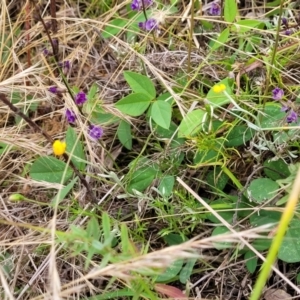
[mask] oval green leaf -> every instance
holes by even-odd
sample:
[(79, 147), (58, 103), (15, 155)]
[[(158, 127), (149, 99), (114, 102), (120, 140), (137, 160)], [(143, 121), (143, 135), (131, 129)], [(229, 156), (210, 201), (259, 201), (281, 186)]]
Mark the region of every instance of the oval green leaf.
[(250, 184), (247, 190), (247, 194), (250, 200), (255, 202), (257, 203), (261, 203), (266, 201), (269, 200), (275, 196), (279, 186), (276, 182), (268, 178), (257, 178), (259, 179), (254, 179)]
[(152, 182), (156, 176), (157, 174), (157, 170), (153, 167), (145, 167), (135, 171), (135, 172), (132, 179), (129, 184), (128, 189), (129, 192), (132, 192), (133, 190), (134, 189), (140, 192), (143, 192)]
[(78, 170), (82, 171), (85, 169), (86, 165), (85, 161), (86, 159), (84, 150), (82, 142), (79, 139), (77, 142), (77, 135), (74, 129), (73, 128), (69, 126), (67, 130), (66, 135), (67, 152), (71, 155), (71, 151), (72, 153), (71, 160), (78, 169)]
[(206, 119), (207, 113), (206, 111), (199, 109), (191, 111), (187, 114), (181, 122), (179, 129), (178, 136), (181, 137), (188, 137), (197, 134), (201, 129), (202, 131), (202, 127), (204, 124)]
[(113, 19), (110, 23), (109, 21), (109, 25), (106, 26), (103, 31), (102, 36), (105, 39), (114, 36), (118, 35), (122, 29), (123, 30), (125, 29), (123, 28), (127, 25), (128, 21), (124, 19)]
[(247, 260), (246, 263), (246, 267), (248, 271), (252, 274), (254, 273), (257, 267), (257, 264), (258, 260), (256, 255), (251, 251), (247, 251), (244, 256), (245, 260)]
[(142, 93), (148, 96), (150, 100), (153, 100), (156, 96), (156, 91), (151, 79), (147, 78), (149, 77), (134, 72), (126, 71), (124, 74), (125, 79), (130, 86), (133, 92), (136, 93)]
[(163, 128), (168, 129), (169, 129), (171, 121), (172, 110), (171, 106), (168, 102), (164, 101), (156, 101), (152, 104), (151, 109), (151, 116), (156, 123), (157, 124)]
[(283, 241), (279, 250), (278, 257), (283, 261), (289, 263), (293, 263), (300, 262), (300, 241), (299, 237), (300, 227), (300, 220), (294, 219), (293, 219), (290, 224)]
[(244, 125), (237, 125), (232, 128), (227, 136), (226, 135), (226, 140), (224, 144), (227, 147), (235, 147), (243, 145), (252, 138), (254, 134), (254, 130)]
[(117, 134), (118, 138), (124, 147), (131, 151), (132, 148), (132, 140), (131, 129), (131, 125), (127, 122), (122, 120), (119, 125), (117, 130)]
[(237, 15), (237, 1), (235, 0), (225, 0), (224, 5), (224, 18), (226, 22), (232, 23), (235, 19)]
[[(45, 156), (43, 157), (39, 157), (33, 164), (30, 171), (30, 175), (32, 179), (40, 181), (45, 181), (51, 183), (64, 183), (72, 177), (73, 171), (69, 166), (68, 168), (65, 162), (61, 161), (54, 157), (49, 156)], [(67, 168), (66, 173), (64, 178), (63, 179), (64, 172), (66, 168)]]
[[(230, 232), (227, 227), (221, 226), (220, 227), (216, 227), (213, 231), (211, 236), (213, 237), (214, 236), (225, 234)], [(219, 242), (213, 242), (214, 247), (218, 250), (226, 249), (231, 247), (233, 245), (229, 242), (221, 242), (217, 241)]]
[(129, 95), (118, 101), (115, 105), (120, 111), (128, 115), (133, 116), (139, 116), (144, 113), (150, 104), (151, 100), (148, 95), (141, 93), (134, 93)]
[(228, 26), (227, 28), (222, 31), (218, 37), (217, 40), (213, 40), (210, 44), (210, 47), (212, 51), (214, 51), (216, 50), (220, 47), (225, 45), (228, 40), (230, 31)]
[(165, 282), (170, 280), (174, 278), (179, 273), (182, 268), (183, 264), (184, 261), (181, 259), (174, 262), (168, 267), (164, 273), (160, 275), (156, 278), (155, 282)]

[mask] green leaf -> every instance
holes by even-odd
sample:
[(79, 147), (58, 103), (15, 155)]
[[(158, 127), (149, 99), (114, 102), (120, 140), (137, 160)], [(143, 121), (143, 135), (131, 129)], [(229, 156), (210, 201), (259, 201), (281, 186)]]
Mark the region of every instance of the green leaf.
[(0, 142), (0, 156), (4, 153), (6, 152), (4, 151), (7, 151), (9, 147), (9, 145), (2, 142)]
[(251, 19), (247, 20), (241, 20), (237, 21), (231, 29), (232, 32), (236, 32), (240, 34), (245, 33), (255, 28), (261, 27), (261, 26), (265, 24), (259, 20), (254, 20)]
[(191, 259), (188, 259), (187, 263), (186, 264), (182, 269), (179, 275), (179, 279), (181, 283), (186, 284), (186, 283), (190, 278), (191, 274), (192, 275), (194, 267), (197, 261), (196, 257)]
[(155, 282), (164, 282), (169, 281), (175, 277), (176, 277), (178, 273), (179, 273), (182, 268), (184, 261), (181, 259), (174, 262), (166, 269), (164, 273), (160, 274), (156, 279)]
[[(67, 167), (66, 163), (57, 159), (57, 158), (49, 156), (43, 156), (45, 157), (40, 157), (33, 163), (31, 167), (30, 174), (31, 178), (35, 180), (44, 181), (51, 183), (64, 183), (72, 177), (73, 171), (70, 167)], [(65, 169), (67, 169), (65, 175), (65, 177), (63, 177)]]
[(293, 219), (290, 224), (283, 241), (279, 250), (278, 257), (283, 261), (289, 263), (293, 263), (300, 262), (300, 241), (299, 237), (300, 227), (300, 220), (294, 219)]
[[(233, 204), (223, 199), (219, 199), (214, 201), (209, 205), (215, 209), (217, 213), (229, 223), (231, 223), (233, 218), (234, 212), (234, 211), (232, 208)], [(210, 212), (207, 217), (208, 220), (216, 224), (218, 224), (220, 223), (219, 219), (212, 214)], [(228, 211), (225, 211), (223, 210), (228, 209)], [(221, 210), (220, 212), (217, 210)]]
[(229, 177), (223, 172), (219, 166), (214, 170), (212, 170), (207, 174), (206, 179), (207, 182), (211, 187), (212, 188), (222, 191), (225, 187), (229, 179)]
[(254, 273), (257, 267), (257, 264), (258, 260), (255, 254), (251, 251), (247, 251), (244, 256), (244, 259), (247, 260), (246, 263), (247, 270), (252, 274)]
[(269, 200), (275, 196), (279, 187), (279, 185), (274, 181), (268, 178), (257, 178), (259, 179), (254, 179), (250, 184), (247, 190), (247, 194), (250, 200), (253, 201), (257, 203), (261, 203), (266, 201)]
[(228, 26), (227, 28), (222, 31), (219, 35), (216, 41), (211, 41), (210, 46), (211, 51), (215, 51), (216, 50), (220, 47), (226, 45), (227, 42), (229, 37), (230, 31)]
[(140, 93), (134, 93), (129, 95), (118, 101), (115, 105), (120, 111), (128, 115), (133, 116), (139, 116), (144, 113), (150, 104), (151, 100), (146, 94)]
[[(85, 161), (86, 159), (84, 150), (82, 142), (79, 139), (77, 142), (77, 135), (75, 131), (72, 127), (69, 126), (67, 130), (66, 135), (67, 152), (71, 155), (71, 151), (73, 151), (71, 158), (71, 159), (74, 164), (78, 169), (78, 170), (82, 171), (85, 169), (86, 165)], [(73, 150), (74, 147), (74, 152)]]
[(111, 224), (109, 215), (105, 212), (103, 212), (102, 215), (102, 225), (104, 236), (104, 240), (110, 240), (111, 238)]
[(92, 123), (109, 125), (118, 122), (120, 119), (114, 115), (113, 114), (104, 112), (104, 110), (100, 109), (97, 112), (97, 105), (92, 112), (91, 119), (91, 121)]
[(96, 85), (95, 83), (90, 87), (87, 97), (87, 99), (91, 101), (92, 99), (93, 101), (97, 93), (98, 89), (97, 83)]
[(64, 200), (68, 193), (70, 192), (74, 185), (77, 181), (78, 177), (75, 177), (70, 183), (61, 190), (59, 194), (58, 194), (51, 200), (51, 204), (55, 204), (58, 203), (58, 204), (63, 200)]
[(196, 134), (201, 130), (202, 130), (203, 126), (205, 123), (207, 115), (206, 111), (200, 109), (196, 109), (188, 113), (181, 122), (179, 126), (179, 130), (178, 135), (180, 137), (188, 137), (192, 136)]
[(271, 224), (278, 223), (281, 217), (281, 212), (263, 210), (263, 209), (258, 212), (254, 214), (251, 214), (250, 218), (250, 222), (253, 227), (257, 227), (262, 226), (267, 224)]
[(157, 174), (157, 170), (153, 167), (143, 167), (134, 172), (133, 176), (129, 184), (128, 189), (129, 192), (132, 192), (133, 190), (134, 189), (140, 192), (143, 192), (152, 182), (156, 176)]
[(264, 169), (264, 173), (271, 179), (275, 181), (277, 180), (286, 178), (291, 175), (288, 166), (284, 160), (283, 159), (279, 159), (275, 161), (265, 161), (263, 165), (265, 167)]
[(298, 273), (296, 277), (296, 281), (299, 286), (300, 283), (300, 273)]
[(170, 175), (167, 175), (162, 178), (160, 183), (158, 187), (158, 189), (164, 197), (169, 197), (172, 193), (175, 181), (175, 177)]
[(227, 147), (235, 147), (243, 145), (248, 141), (254, 136), (254, 131), (250, 128), (244, 125), (237, 125), (232, 128), (229, 133), (226, 137), (227, 141), (225, 141), (224, 145)]
[(151, 107), (151, 116), (156, 123), (163, 128), (168, 129), (169, 129), (171, 121), (172, 109), (171, 105), (167, 102), (158, 100), (153, 103)]
[(101, 232), (98, 221), (96, 217), (92, 216), (89, 221), (87, 225), (86, 231), (87, 233), (87, 237), (92, 240), (92, 239), (99, 240), (100, 236), (101, 236)]
[[(254, 240), (251, 244), (256, 250), (261, 252), (266, 250), (270, 248), (272, 241), (271, 239), (267, 238), (261, 238)], [(268, 224), (270, 224), (269, 222)]]
[[(122, 289), (118, 289), (114, 291), (106, 292), (104, 292), (100, 295), (93, 296), (85, 299), (88, 300), (103, 300), (120, 299), (120, 297), (124, 297), (126, 300), (129, 296), (132, 300), (131, 296), (132, 297), (136, 296), (136, 291), (131, 288), (132, 289), (126, 288)], [(143, 294), (139, 295), (142, 296)], [(146, 297), (148, 296), (143, 296)]]
[(213, 163), (218, 161), (220, 154), (220, 152), (212, 149), (208, 150), (203, 150), (197, 151), (197, 152), (194, 157), (193, 161), (195, 165), (202, 164)]
[(125, 79), (130, 86), (133, 92), (136, 93), (140, 93), (144, 94), (148, 96), (149, 100), (153, 100), (156, 96), (156, 91), (151, 79), (150, 79), (146, 76), (136, 73), (128, 71), (127, 70), (124, 74)]
[(118, 35), (126, 26), (128, 22), (128, 20), (120, 19), (113, 19), (113, 20), (109, 22), (109, 26), (108, 24), (104, 29), (102, 33), (102, 37), (105, 39), (114, 36)]
[(224, 18), (226, 22), (232, 23), (235, 19), (237, 15), (237, 1), (235, 0), (225, 0), (224, 5)]
[(130, 243), (129, 238), (128, 229), (125, 223), (122, 223), (121, 226), (121, 245), (122, 253), (127, 254), (130, 252)]
[(164, 241), (170, 246), (177, 245), (178, 245), (185, 242), (186, 240), (187, 242), (187, 238), (184, 236), (177, 234), (173, 233), (169, 233), (169, 234), (163, 236)]
[(262, 110), (262, 115), (260, 124), (256, 124), (261, 126), (261, 128), (265, 128), (276, 127), (280, 126), (286, 115), (286, 113), (281, 110), (281, 105), (271, 102), (273, 103), (266, 103), (266, 104), (263, 111)]
[(118, 138), (123, 146), (129, 150), (133, 149), (132, 148), (132, 141), (131, 126), (129, 123), (123, 120), (122, 120), (119, 125), (117, 130), (117, 134)]
[[(220, 227), (216, 227), (213, 231), (211, 236), (213, 237), (219, 235), (225, 234), (230, 232), (227, 227), (221, 226)], [(230, 242), (221, 242), (217, 241), (219, 242), (213, 242), (214, 247), (218, 250), (226, 249), (231, 247), (232, 246)]]

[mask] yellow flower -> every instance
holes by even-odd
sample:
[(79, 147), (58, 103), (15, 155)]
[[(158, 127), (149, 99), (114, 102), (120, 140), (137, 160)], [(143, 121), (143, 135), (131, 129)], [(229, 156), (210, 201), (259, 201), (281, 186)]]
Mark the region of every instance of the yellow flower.
[(213, 89), (212, 87), (213, 92), (218, 93), (219, 93), (223, 92), (226, 88), (227, 87), (223, 84), (215, 84), (217, 85), (213, 86)]
[(53, 151), (55, 155), (60, 156), (64, 154), (66, 149), (66, 143), (64, 142), (59, 141), (61, 140), (55, 140), (52, 146), (53, 147)]

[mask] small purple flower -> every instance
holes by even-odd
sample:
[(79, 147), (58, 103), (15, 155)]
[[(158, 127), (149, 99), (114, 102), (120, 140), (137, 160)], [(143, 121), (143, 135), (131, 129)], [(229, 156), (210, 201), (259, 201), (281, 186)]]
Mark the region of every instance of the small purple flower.
[(54, 94), (57, 94), (58, 92), (58, 87), (56, 86), (52, 86), (48, 89), (49, 91), (50, 92)]
[(85, 93), (82, 91), (79, 92), (79, 93), (75, 95), (75, 103), (78, 105), (80, 105), (86, 102), (87, 101), (87, 97)]
[(287, 26), (288, 25), (288, 21), (287, 18), (284, 17), (281, 19), (282, 25)]
[(284, 112), (288, 112), (289, 108), (289, 107), (284, 105), (283, 107), (282, 105), (281, 111)]
[(284, 95), (284, 91), (281, 89), (277, 87), (274, 89), (273, 89), (272, 93), (272, 97), (274, 100), (278, 100), (282, 99), (282, 98)]
[(287, 123), (297, 122), (298, 118), (298, 117), (297, 113), (293, 110), (291, 110), (287, 116)]
[(43, 51), (43, 55), (45, 56), (49, 56), (50, 55), (50, 51), (46, 48), (44, 48)]
[(150, 31), (154, 29), (157, 29), (158, 25), (156, 20), (152, 18), (144, 22), (139, 22), (138, 25), (140, 28), (146, 31)]
[(221, 6), (218, 4), (220, 3), (214, 2), (211, 4), (210, 13), (212, 15), (217, 16), (221, 14)]
[(67, 60), (63, 62), (63, 68), (68, 69), (70, 69), (70, 62), (71, 61)]
[(286, 29), (285, 31), (285, 35), (291, 35), (292, 31), (290, 29)]
[(94, 125), (90, 125), (89, 130), (89, 134), (92, 139), (100, 139), (102, 137), (103, 133), (103, 129), (99, 126)]
[(52, 44), (55, 46), (59, 45), (58, 44), (58, 39), (54, 38), (53, 40), (52, 38)]
[(76, 119), (76, 115), (72, 110), (68, 109), (66, 111), (66, 117), (68, 122), (70, 123), (74, 123)]
[[(152, 4), (153, 6), (153, 0), (138, 0), (133, 0), (131, 5), (131, 9), (134, 10), (139, 11), (143, 9), (143, 4), (144, 3), (144, 7), (147, 8), (151, 6)], [(142, 1), (144, 2), (142, 3)]]

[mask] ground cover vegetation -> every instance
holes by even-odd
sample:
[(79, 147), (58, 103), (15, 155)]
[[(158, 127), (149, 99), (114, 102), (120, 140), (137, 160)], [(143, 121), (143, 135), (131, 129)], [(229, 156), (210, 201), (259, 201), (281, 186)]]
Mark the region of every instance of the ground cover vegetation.
[(0, 51), (0, 270), (0, 299), (211, 299), (299, 299), (300, 268), (299, 215), (297, 203), (300, 191), (299, 160), (299, 85), (300, 81), (299, 54), (300, 7), (297, 1), (260, 1), (136, 0), (130, 1), (96, 0), (6, 1), (1, 2)]

